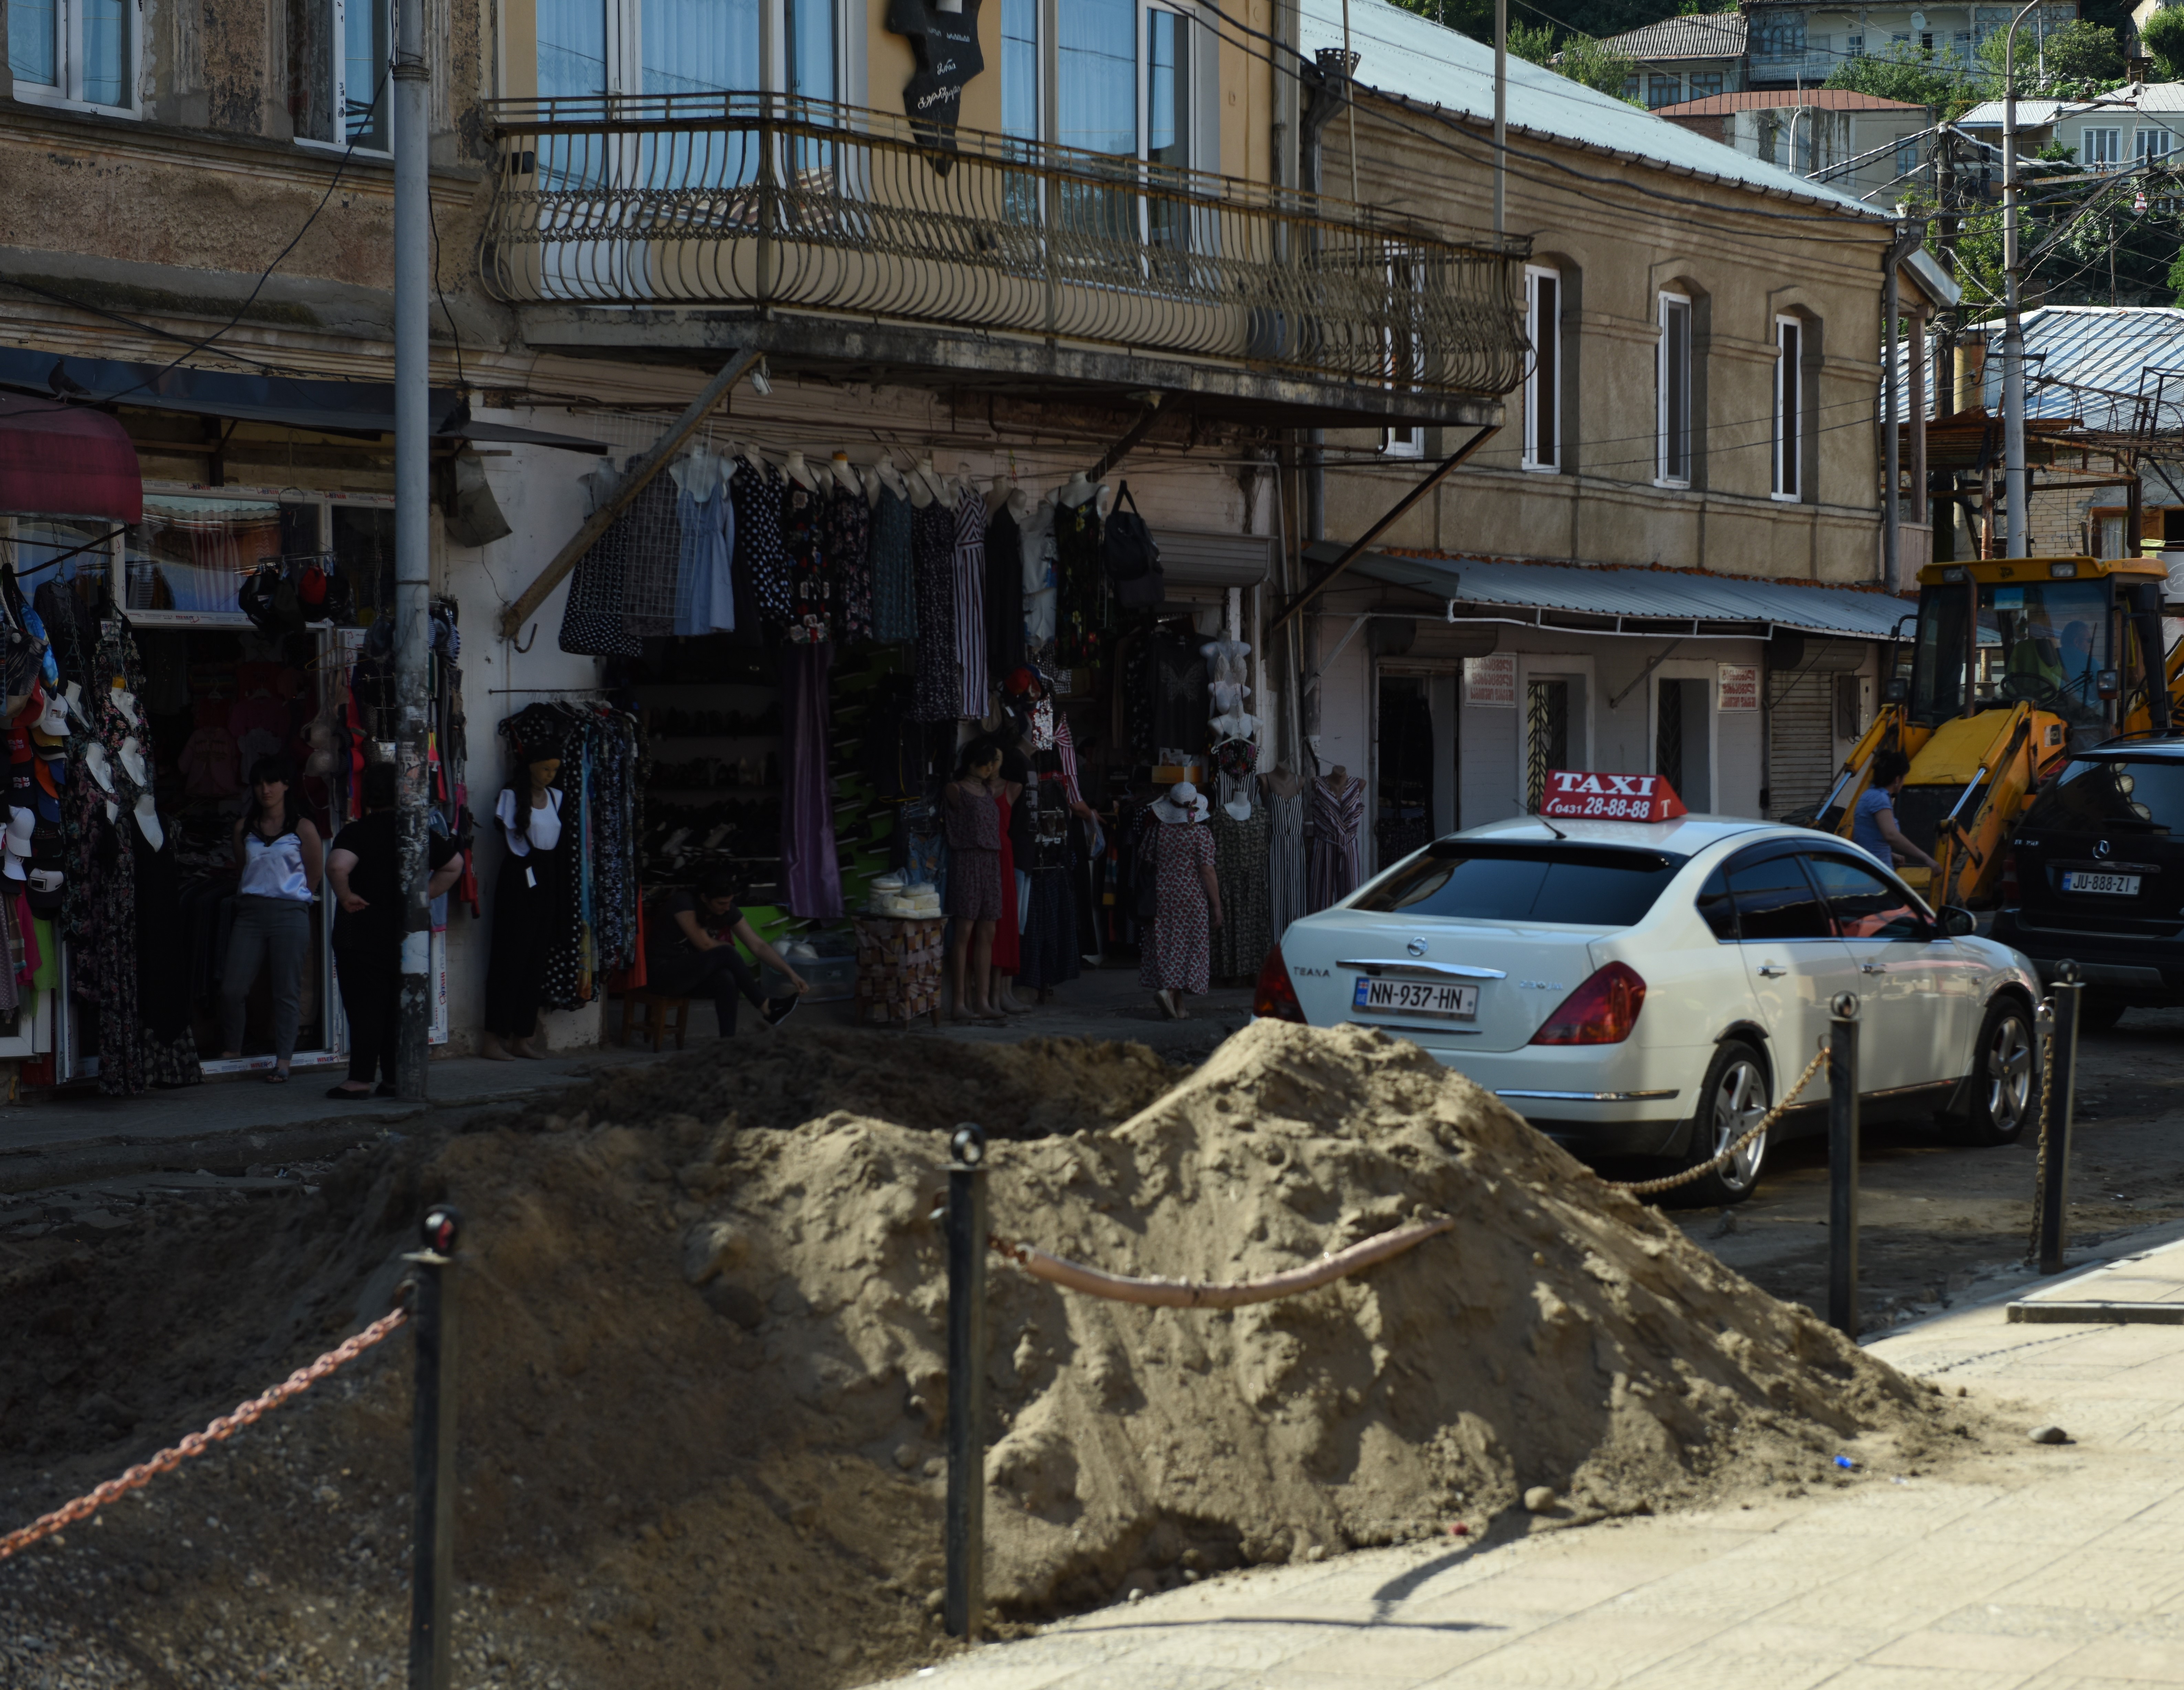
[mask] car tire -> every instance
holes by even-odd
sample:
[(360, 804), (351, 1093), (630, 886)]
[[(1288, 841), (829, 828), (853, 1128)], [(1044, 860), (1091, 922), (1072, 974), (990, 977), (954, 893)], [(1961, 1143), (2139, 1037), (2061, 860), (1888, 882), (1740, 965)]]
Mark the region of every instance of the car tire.
[[(1758, 1050), (1742, 1040), (1730, 1039), (1720, 1043), (1701, 1087), (1682, 1168), (1690, 1168), (1708, 1162), (1750, 1129), (1771, 1105), (1771, 1088), (1766, 1063)], [(1737, 1157), (1694, 1181), (1664, 1195), (1682, 1206), (1727, 1206), (1745, 1201), (1757, 1188), (1771, 1134), (1763, 1135)]]
[(1954, 1137), (1969, 1145), (1994, 1147), (2015, 1142), (2033, 1121), (2040, 1103), (2037, 1047), (2031, 1011), (2015, 997), (2003, 994), (1989, 1003), (1975, 1049), (1971, 1071), (1966, 1077), (1966, 1108), (1955, 1124)]
[(2121, 996), (2103, 994), (2098, 995), (2088, 992), (2081, 995), (2079, 1013), (2079, 1030), (2081, 1034), (2103, 1034), (2114, 1029), (2123, 1014), (2132, 1006)]

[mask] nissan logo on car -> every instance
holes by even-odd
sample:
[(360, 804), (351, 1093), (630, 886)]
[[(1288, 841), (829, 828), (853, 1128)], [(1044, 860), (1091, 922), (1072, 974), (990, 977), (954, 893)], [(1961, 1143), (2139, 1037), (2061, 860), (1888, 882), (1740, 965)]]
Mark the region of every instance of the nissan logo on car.
[(1415, 958), (1424, 957), (1427, 953), (1429, 947), (1427, 940), (1423, 938), (1413, 938), (1407, 944), (1406, 948), (1409, 955)]

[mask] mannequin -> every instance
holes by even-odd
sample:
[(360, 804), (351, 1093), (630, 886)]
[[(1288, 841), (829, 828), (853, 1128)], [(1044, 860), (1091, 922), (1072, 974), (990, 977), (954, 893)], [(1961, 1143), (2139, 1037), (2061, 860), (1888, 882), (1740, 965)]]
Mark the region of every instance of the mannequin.
[(743, 443), (739, 449), (739, 454), (753, 471), (763, 477), (767, 471), (767, 464), (755, 443)]
[(101, 789), (110, 795), (115, 792), (112, 770), (104, 745), (94, 742), (86, 746), (82, 755), (83, 766)]
[(1301, 778), (1283, 761), (1279, 761), (1265, 779), (1268, 789), (1275, 797), (1284, 799), (1294, 796), (1301, 789)]
[(1061, 490), (1058, 498), (1061, 505), (1073, 507), (1083, 504), (1086, 499), (1094, 496), (1096, 489), (1081, 470), (1072, 473), (1071, 479)]
[(1346, 789), (1350, 778), (1346, 766), (1335, 764), (1331, 770), (1328, 778), (1329, 783), (1335, 792), (1340, 793)]
[(911, 499), (914, 492), (901, 473), (888, 460), (883, 459), (874, 464), (872, 472), (872, 482), (868, 489), (870, 496), (876, 504), (880, 489), (883, 488), (900, 499)]
[(154, 797), (148, 791), (139, 795), (132, 809), (137, 827), (154, 851), (161, 849), (164, 841), (164, 831), (158, 812)]
[(1011, 516), (1021, 527), (1028, 521), (1034, 507), (1029, 494), (1011, 477), (1005, 501)]
[[(937, 500), (950, 510), (956, 509), (956, 500), (954, 489), (949, 480), (936, 470), (933, 458), (929, 455), (919, 460), (912, 479), (913, 503), (922, 509)], [(916, 493), (921, 485), (929, 495), (922, 501), (916, 499)]]
[(842, 489), (854, 494), (866, 493), (865, 488), (846, 452), (838, 450), (832, 455), (831, 466), (835, 482)]
[(807, 491), (814, 491), (816, 488), (816, 479), (800, 449), (792, 449), (787, 454), (783, 466), (788, 476), (794, 483)]
[(539, 992), (549, 933), (571, 853), (566, 849), (562, 812), (564, 793), (554, 785), (560, 765), (560, 746), (544, 741), (515, 747), (520, 772), (500, 794), (494, 810), (507, 849), (496, 881), (493, 931), (486, 985), (487, 1005), (479, 1054), (488, 1060), (535, 1059), (543, 1055), (530, 1043), (538, 1030)]
[(143, 725), (134, 694), (117, 685), (113, 690), (112, 697), (115, 706), (128, 722), (141, 730)]
[(125, 738), (119, 751), (119, 758), (124, 772), (131, 781), (140, 789), (149, 787), (148, 774), (139, 741), (133, 735)]

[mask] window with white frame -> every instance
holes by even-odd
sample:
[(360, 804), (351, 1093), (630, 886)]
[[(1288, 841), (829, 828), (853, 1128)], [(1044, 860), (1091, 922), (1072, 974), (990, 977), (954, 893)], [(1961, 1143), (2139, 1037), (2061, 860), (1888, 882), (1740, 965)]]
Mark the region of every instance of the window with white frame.
[(138, 56), (137, 8), (131, 0), (7, 0), (8, 63), (16, 98), (35, 103), (73, 104), (109, 110), (133, 111)]
[(384, 152), (390, 149), (393, 91), (389, 74), (393, 22), (391, 0), (288, 0), (288, 98), (292, 136), (304, 142)]
[(2166, 159), (2174, 149), (2176, 137), (2174, 131), (2165, 127), (2142, 127), (2136, 130), (2134, 159), (2141, 164)]
[(1193, 142), (1200, 103), (1195, 93), (1211, 44), (1201, 36), (1188, 10), (1143, 0), (1067, 0), (1050, 13), (1056, 25), (1052, 65), (1055, 133), (1047, 137), (1065, 147), (1182, 168), (1206, 168), (1212, 161), (1198, 158)]
[(1679, 103), (1681, 98), (1681, 79), (1678, 75), (1658, 73), (1649, 74), (1646, 102), (1649, 109)]
[[(839, 99), (843, 0), (537, 0), (537, 92), (543, 98), (625, 93), (666, 94), (777, 90), (818, 100)], [(760, 6), (771, 8), (774, 62), (766, 63)]]
[[(1392, 325), (1384, 333), (1385, 384), (1393, 390), (1418, 391), (1424, 372), (1424, 347), (1422, 335)], [(1398, 255), (1387, 263), (1386, 274), (1391, 298), (1401, 301), (1418, 297), (1427, 286), (1424, 264), (1413, 257)], [(1383, 429), (1380, 449), (1384, 456), (1422, 459), (1424, 452), (1424, 427), (1416, 427)]]
[(1521, 465), (1527, 470), (1553, 471), (1561, 469), (1562, 420), (1560, 402), (1563, 365), (1561, 340), (1562, 281), (1558, 271), (1548, 267), (1528, 266), (1526, 273), (1527, 337), (1534, 354), (1524, 389), (1524, 430)]
[(1002, 132), (1012, 139), (1035, 142), (1041, 137), (1044, 81), (1040, 21), (1043, 0), (1001, 0), (1002, 27), (1001, 81)]
[(1775, 323), (1777, 357), (1774, 386), (1774, 412), (1772, 494), (1775, 499), (1795, 501), (1802, 499), (1802, 460), (1804, 422), (1803, 323), (1794, 316), (1779, 316)]
[(1691, 479), (1692, 305), (1690, 297), (1678, 293), (1663, 293), (1658, 297), (1658, 342), (1657, 355), (1657, 481), (1664, 486), (1688, 487)]
[(2097, 170), (2113, 170), (2121, 163), (2120, 128), (2088, 126), (2081, 131), (2081, 152), (2082, 163), (2088, 168)]
[(1864, 57), (1864, 38), (1862, 33), (1847, 35), (1845, 57), (1848, 59), (1857, 59)]
[(1894, 170), (1898, 178), (1908, 177), (1920, 169), (1922, 161), (1922, 138), (1915, 135), (1899, 138), (1896, 146)]

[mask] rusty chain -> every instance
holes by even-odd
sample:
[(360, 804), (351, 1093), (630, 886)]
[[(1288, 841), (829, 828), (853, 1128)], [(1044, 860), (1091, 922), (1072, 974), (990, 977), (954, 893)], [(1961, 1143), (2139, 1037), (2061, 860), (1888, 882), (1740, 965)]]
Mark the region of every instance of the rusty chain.
[(2027, 1260), (2036, 1260), (2040, 1252), (2047, 1169), (2051, 1135), (2052, 1073), (2055, 1040), (2055, 1015), (2052, 997), (2042, 997), (2035, 1012), (2036, 1046), (2040, 1054), (2039, 1068), (2041, 1089), (2035, 1183), (2026, 1256)]
[(1792, 1104), (1829, 1057), (1829, 1046), (1823, 1045), (1789, 1091), (1751, 1129), (1708, 1161), (1669, 1175), (1649, 1180), (1631, 1182), (1604, 1181), (1609, 1188), (1638, 1196), (1651, 1196), (1695, 1182), (1726, 1164), (1770, 1128)]
[(387, 1337), (408, 1319), (406, 1312), (398, 1308), (366, 1327), (265, 1393), (239, 1405), (233, 1412), (214, 1419), (203, 1431), (187, 1435), (178, 1442), (34, 1522), (0, 1537), (1, 1561), (86, 1518), (101, 1508), (225, 1440)]

